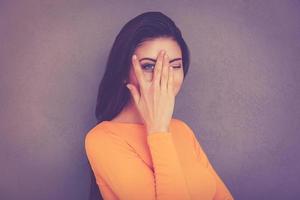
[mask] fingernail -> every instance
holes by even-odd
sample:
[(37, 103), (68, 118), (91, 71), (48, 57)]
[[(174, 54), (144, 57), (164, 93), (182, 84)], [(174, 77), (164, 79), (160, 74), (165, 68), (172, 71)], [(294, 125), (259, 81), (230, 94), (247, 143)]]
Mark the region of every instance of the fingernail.
[(162, 50), (161, 54), (162, 53), (163, 56), (165, 54), (165, 50)]
[(137, 56), (134, 54), (132, 58), (135, 60), (136, 60)]

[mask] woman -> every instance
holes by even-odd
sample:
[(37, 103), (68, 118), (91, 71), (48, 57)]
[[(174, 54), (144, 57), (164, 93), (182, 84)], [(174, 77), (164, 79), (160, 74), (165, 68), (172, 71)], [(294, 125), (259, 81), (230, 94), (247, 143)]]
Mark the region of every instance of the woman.
[(85, 147), (87, 155), (93, 174), (102, 196), (106, 200), (120, 199), (125, 200), (142, 200), (151, 199), (172, 200), (179, 199), (183, 200), (198, 199), (204, 200), (209, 199), (233, 199), (232, 195), (215, 171), (197, 140), (191, 128), (182, 120), (172, 117), (175, 103), (175, 98), (189, 69), (189, 51), (180, 31), (171, 19), (160, 12), (146, 12), (129, 21), (122, 29), (116, 39), (110, 52), (105, 72), (99, 88), (96, 111), (96, 115), (99, 123), (87, 133), (85, 140)]

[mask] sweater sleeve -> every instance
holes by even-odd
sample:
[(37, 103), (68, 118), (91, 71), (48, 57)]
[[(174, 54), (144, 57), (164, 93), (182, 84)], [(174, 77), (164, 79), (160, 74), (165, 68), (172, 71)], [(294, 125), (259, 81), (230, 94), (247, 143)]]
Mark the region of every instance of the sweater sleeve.
[(213, 200), (234, 200), (233, 196), (232, 195), (229, 190), (219, 176), (212, 165), (211, 164), (206, 154), (203, 149), (200, 145), (192, 129), (184, 122), (184, 126), (186, 127), (192, 138), (192, 141), (194, 148), (195, 153), (198, 159), (203, 161), (208, 169), (213, 175), (215, 179), (216, 183), (216, 192), (214, 197)]
[(148, 144), (151, 152), (154, 170), (155, 180), (154, 184), (156, 189), (156, 199), (175, 199), (186, 200), (190, 199), (189, 193), (186, 182), (179, 160), (173, 141), (171, 132), (156, 132), (158, 133), (153, 133), (147, 136)]
[(119, 199), (124, 200), (138, 200), (142, 199), (147, 200), (189, 199), (189, 194), (181, 168), (172, 139), (172, 136), (170, 132), (157, 132), (147, 136), (147, 140), (150, 150), (152, 158), (154, 171), (146, 164), (129, 144), (119, 136), (107, 133), (99, 133), (87, 134), (85, 141), (85, 147), (88, 158), (96, 178), (96, 180), (102, 178), (111, 189), (115, 196), (107, 197), (103, 196), (105, 200)]

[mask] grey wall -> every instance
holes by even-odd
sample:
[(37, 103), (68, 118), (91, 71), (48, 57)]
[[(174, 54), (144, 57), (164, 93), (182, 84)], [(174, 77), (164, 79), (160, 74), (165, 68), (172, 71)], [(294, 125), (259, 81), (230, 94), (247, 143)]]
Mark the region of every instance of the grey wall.
[(126, 22), (142, 12), (151, 10), (162, 11), (173, 19), (181, 29), (191, 51), (191, 69), (176, 100), (175, 116), (184, 120), (191, 126), (219, 174), (237, 199), (300, 199), (299, 187), (300, 183), (299, 139), (300, 121), (300, 79), (300, 19), (300, 1), (246, 1), (239, 0), (217, 1), (181, 1), (175, 4), (174, 1), (122, 1), (122, 4), (116, 1), (50, 0), (40, 1), (36, 0), (18, 1), (1, 0), (0, 5), (0, 128), (0, 199), (9, 200), (23, 199), (40, 200), (66, 199), (83, 200), (88, 197), (90, 179), (88, 164), (84, 150), (83, 142), (86, 132), (96, 124), (94, 113), (97, 90), (108, 54), (117, 33)]

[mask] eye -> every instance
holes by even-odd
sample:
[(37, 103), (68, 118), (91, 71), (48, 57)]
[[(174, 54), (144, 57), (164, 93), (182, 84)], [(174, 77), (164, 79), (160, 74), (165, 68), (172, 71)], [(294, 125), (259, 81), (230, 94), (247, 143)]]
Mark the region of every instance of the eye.
[(172, 66), (174, 68), (181, 68), (181, 63), (180, 65)]
[(142, 64), (142, 68), (146, 70), (147, 71), (153, 71), (155, 66), (155, 64), (147, 63), (146, 64)]

